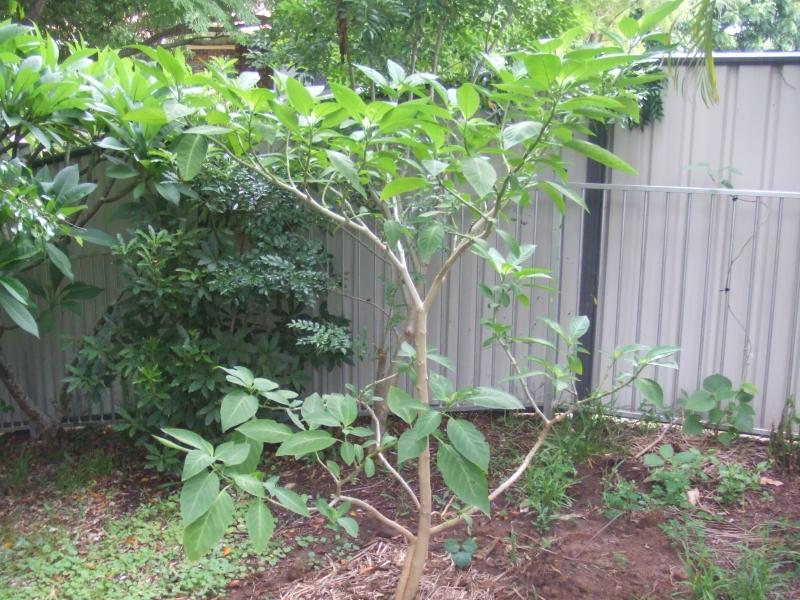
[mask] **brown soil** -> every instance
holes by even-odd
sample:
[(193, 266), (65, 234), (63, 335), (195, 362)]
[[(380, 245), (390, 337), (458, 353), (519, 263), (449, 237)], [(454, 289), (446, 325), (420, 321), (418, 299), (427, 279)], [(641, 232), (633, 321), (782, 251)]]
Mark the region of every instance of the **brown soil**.
[[(522, 511), (514, 494), (493, 508), (495, 519), (476, 518), (473, 533), (479, 548), (468, 570), (456, 569), (442, 546), (447, 537), (462, 539), (468, 534), (463, 527), (434, 538), (419, 597), (440, 600), (524, 599), (539, 598), (543, 600), (671, 598), (682, 597), (686, 575), (680, 554), (660, 527), (682, 511), (674, 508), (624, 514), (610, 520), (604, 515), (601, 503), (604, 476), (617, 464), (620, 475), (646, 489), (647, 469), (633, 456), (656, 436), (625, 432), (625, 450), (580, 467), (578, 481), (570, 490), (573, 505), (543, 534), (536, 530), (532, 514)], [(225, 600), (284, 599), (391, 599), (404, 554), (403, 540), (359, 512), (361, 551), (347, 561), (331, 558), (323, 569), (309, 564), (305, 552), (298, 552), (275, 567), (248, 580), (234, 583)], [(720, 516), (720, 521), (706, 532), (706, 542), (723, 550), (732, 539), (743, 543), (765, 524), (777, 520), (800, 521), (800, 478), (769, 470), (764, 475), (783, 484), (748, 493), (743, 507), (723, 508), (713, 502), (711, 489), (701, 489), (700, 509)], [(414, 524), (401, 501), (403, 491), (388, 476), (379, 476), (358, 486), (358, 495), (411, 528)], [(677, 432), (663, 440), (679, 449), (691, 445), (717, 448), (720, 458), (750, 466), (767, 459), (766, 445), (762, 441), (742, 440), (723, 450), (712, 439), (687, 441)], [(322, 521), (297, 521), (277, 534), (288, 541), (300, 535), (331, 535)], [(474, 416), (476, 423), (492, 440), (493, 447), (512, 445), (485, 416)], [(307, 483), (320, 480), (323, 474), (309, 467), (293, 478), (304, 491), (310, 491)], [(330, 544), (316, 544), (312, 550), (320, 556), (333, 549)], [(445, 492), (441, 482), (435, 481), (436, 493)]]

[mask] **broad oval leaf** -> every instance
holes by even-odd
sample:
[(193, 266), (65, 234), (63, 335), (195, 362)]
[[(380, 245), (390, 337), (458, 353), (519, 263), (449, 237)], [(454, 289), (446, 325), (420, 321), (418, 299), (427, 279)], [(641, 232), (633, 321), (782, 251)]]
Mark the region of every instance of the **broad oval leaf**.
[(516, 397), (507, 392), (489, 387), (480, 387), (472, 389), (466, 396), (467, 401), (474, 405), (486, 408), (506, 410), (521, 410), (525, 408), (520, 400)]
[(216, 497), (207, 512), (201, 517), (185, 528), (184, 533), (184, 545), (186, 556), (189, 560), (196, 560), (200, 558), (215, 546), (223, 536), (233, 519), (233, 500), (226, 490), (222, 490)]
[(458, 88), (456, 96), (457, 98), (458, 106), (465, 119), (471, 118), (477, 111), (480, 106), (480, 96), (475, 86), (470, 83), (464, 83)]
[(280, 443), (286, 440), (292, 433), (291, 428), (284, 424), (268, 419), (253, 419), (239, 426), (237, 430), (249, 438), (264, 443)]
[(420, 257), (426, 264), (433, 256), (433, 255), (441, 249), (443, 244), (445, 231), (441, 223), (435, 222), (424, 227), (419, 233), (418, 244)]
[(291, 456), (298, 457), (302, 456), (323, 450), (333, 445), (337, 441), (327, 431), (317, 430), (311, 431), (302, 431), (293, 434), (283, 442), (276, 452), (276, 456)]
[(542, 124), (534, 121), (522, 121), (507, 126), (503, 129), (502, 136), (502, 142), (503, 148), (508, 149), (516, 145), (538, 136), (542, 129)]
[(162, 428), (163, 432), (173, 438), (191, 447), (203, 451), (209, 455), (213, 455), (213, 446), (199, 435), (196, 433), (188, 430), (176, 428)]
[(478, 467), (464, 458), (447, 444), (440, 443), (437, 452), (437, 467), (441, 474), (447, 487), (459, 498), (468, 505), (477, 507), (488, 516), (490, 512), (488, 493), (488, 484), (485, 473)]
[(204, 451), (194, 449), (188, 452), (185, 458), (183, 468), (181, 480), (185, 481), (190, 479), (207, 468), (209, 466), (215, 462), (215, 458)]
[(649, 403), (658, 408), (663, 408), (663, 391), (659, 383), (652, 379), (644, 378), (639, 378), (634, 381), (634, 385), (636, 388)]
[(190, 524), (207, 512), (217, 496), (219, 489), (219, 479), (217, 475), (210, 471), (205, 471), (188, 480), (184, 485), (181, 491), (180, 500), (180, 507), (181, 517), (185, 526)]
[(250, 453), (250, 445), (246, 443), (238, 443), (230, 441), (221, 444), (217, 447), (214, 454), (215, 458), (223, 462), (227, 466), (234, 466), (240, 464), (246, 460)]
[(717, 403), (713, 396), (707, 391), (702, 389), (696, 391), (688, 396), (686, 400), (685, 407), (688, 410), (698, 412), (705, 412), (714, 408)]
[(35, 319), (26, 306), (13, 297), (5, 289), (0, 289), (0, 305), (6, 312), (14, 323), (29, 334), (39, 337), (39, 330)]
[(257, 412), (259, 405), (257, 397), (243, 390), (237, 389), (227, 394), (223, 399), (220, 411), (222, 430), (226, 431), (252, 418)]
[(248, 533), (255, 552), (261, 552), (265, 549), (275, 530), (275, 520), (273, 514), (263, 502), (258, 500), (251, 503), (246, 515), (245, 520)]
[(408, 429), (399, 436), (397, 450), (397, 455), (398, 465), (406, 461), (417, 458), (421, 454), (425, 448), (427, 443), (427, 435), (421, 435), (413, 429)]
[(566, 146), (592, 159), (613, 169), (635, 175), (639, 172), (631, 165), (621, 158), (608, 150), (600, 146), (584, 140), (574, 139), (565, 143)]
[(181, 136), (174, 148), (176, 158), (176, 162), (181, 178), (186, 181), (192, 180), (201, 172), (208, 149), (208, 139), (203, 135), (186, 134)]
[(484, 157), (472, 157), (463, 161), (462, 170), (467, 181), (476, 192), (480, 198), (487, 196), (492, 190), (497, 178), (496, 171), (489, 161)]
[(483, 434), (469, 421), (461, 419), (451, 418), (448, 423), (447, 428), (448, 438), (455, 449), (465, 458), (478, 467), (485, 473), (488, 471), (490, 455), (490, 448)]
[(387, 396), (387, 401), (390, 411), (409, 424), (413, 423), (419, 411), (425, 411), (430, 410), (430, 406), (414, 399), (405, 391), (392, 385)]
[(426, 187), (430, 184), (426, 179), (418, 177), (399, 177), (390, 181), (384, 188), (381, 193), (381, 199), (386, 199), (405, 193)]

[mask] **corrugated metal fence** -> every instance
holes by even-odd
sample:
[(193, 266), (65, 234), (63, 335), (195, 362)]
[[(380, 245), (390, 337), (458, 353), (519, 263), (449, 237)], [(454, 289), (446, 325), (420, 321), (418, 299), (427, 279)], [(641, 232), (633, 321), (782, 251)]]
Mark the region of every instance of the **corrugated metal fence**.
[[(719, 62), (722, 103), (708, 109), (694, 96), (671, 87), (665, 97), (665, 119), (641, 131), (615, 130), (611, 148), (641, 169), (640, 177), (613, 175), (613, 184), (577, 184), (578, 188), (600, 190), (603, 206), (602, 247), (582, 248), (585, 214), (572, 209), (563, 220), (545, 196), (513, 216), (507, 227), (524, 242), (537, 244), (534, 264), (552, 269), (559, 293), (538, 292), (529, 308), (515, 307), (508, 316), (519, 334), (546, 337), (548, 333), (537, 317), (545, 316), (564, 322), (578, 312), (582, 257), (600, 251), (600, 286), (596, 291), (597, 311), (594, 378), (605, 369), (605, 352), (624, 342), (673, 343), (682, 347), (679, 372), (656, 373), (671, 399), (682, 389), (694, 390), (704, 376), (720, 370), (737, 382), (750, 381), (761, 389), (757, 407), (758, 428), (766, 431), (778, 416), (787, 396), (797, 394), (800, 375), (800, 199), (800, 170), (796, 166), (795, 142), (800, 130), (800, 55), (774, 55), (754, 62), (751, 54), (746, 60), (733, 57)], [(478, 323), (488, 312), (476, 284), (493, 276), (475, 256), (467, 255), (454, 270), (431, 317), (431, 344), (457, 364), (456, 385), (497, 384), (510, 375), (510, 365), (499, 350), (481, 346), (485, 335)], [(57, 396), (70, 351), (63, 347), (63, 338), (89, 332), (118, 290), (116, 272), (105, 256), (85, 255), (75, 258), (76, 277), (107, 290), (85, 306), (81, 319), (69, 313), (59, 315), (55, 330), (38, 341), (17, 332), (4, 335), (1, 347), (37, 403), (46, 408)], [(383, 281), (390, 272), (364, 241), (340, 234), (327, 240), (337, 270), (342, 276), (344, 291), (331, 297), (331, 309), (352, 318), (354, 333), (368, 351), (381, 339), (384, 323)], [(374, 360), (363, 360), (329, 373), (315, 373), (314, 388), (329, 391), (341, 389), (346, 381), (365, 386), (375, 377)], [(78, 421), (109, 419), (121, 397), (116, 389), (98, 406), (79, 398), (72, 411)], [(20, 428), (26, 423), (15, 409), (0, 414), (0, 429)], [(617, 398), (617, 405), (634, 413), (639, 405), (635, 393), (627, 391)], [(736, 185), (757, 191), (717, 189), (720, 173)], [(578, 163), (571, 179), (583, 181), (585, 165)]]

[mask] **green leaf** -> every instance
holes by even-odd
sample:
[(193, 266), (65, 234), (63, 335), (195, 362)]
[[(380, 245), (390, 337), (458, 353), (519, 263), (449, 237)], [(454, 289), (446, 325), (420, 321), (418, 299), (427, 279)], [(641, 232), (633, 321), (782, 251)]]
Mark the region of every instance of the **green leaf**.
[(638, 33), (639, 27), (639, 23), (634, 19), (628, 16), (626, 16), (619, 20), (618, 27), (625, 37), (630, 38), (634, 37)]
[(472, 157), (463, 161), (463, 174), (467, 181), (478, 194), (481, 199), (487, 196), (492, 190), (497, 178), (495, 170), (489, 161), (484, 157)]
[(650, 454), (646, 454), (643, 458), (644, 465), (651, 468), (655, 468), (663, 466), (665, 463), (663, 459), (659, 456), (655, 454), (651, 453)]
[(485, 387), (478, 387), (469, 391), (466, 397), (467, 401), (474, 405), (492, 409), (511, 410), (521, 410), (525, 407), (520, 400), (516, 397), (507, 392), (495, 388)]
[(245, 520), (248, 533), (255, 552), (260, 553), (265, 549), (275, 530), (275, 520), (273, 514), (265, 504), (261, 501), (256, 500), (252, 502), (246, 514)]
[(352, 186), (357, 189), (361, 188), (359, 180), (358, 172), (352, 160), (346, 155), (336, 151), (331, 150), (327, 150), (326, 153), (331, 164), (334, 170), (346, 180)]
[(314, 100), (310, 93), (300, 82), (293, 78), (288, 77), (285, 82), (285, 88), (289, 103), (298, 113), (304, 116), (310, 115), (314, 107)]
[(220, 411), (222, 430), (226, 431), (252, 418), (257, 413), (259, 405), (258, 398), (244, 390), (236, 389), (226, 395), (223, 399)]
[(249, 438), (264, 443), (280, 443), (286, 440), (292, 433), (291, 428), (284, 424), (268, 419), (253, 419), (239, 426), (237, 430)]
[(678, 8), (682, 5), (682, 0), (671, 0), (657, 6), (654, 10), (646, 12), (639, 20), (639, 31), (645, 33), (649, 31), (657, 25)]
[(363, 100), (351, 88), (334, 82), (330, 82), (329, 86), (338, 104), (347, 111), (350, 116), (359, 121), (365, 114), (366, 110), (366, 106)]
[(426, 179), (418, 177), (399, 177), (390, 181), (384, 188), (381, 193), (381, 199), (385, 200), (392, 197), (405, 193), (426, 187), (430, 184)]
[(699, 415), (695, 414), (691, 414), (686, 416), (683, 423), (683, 432), (688, 435), (698, 435), (702, 434), (704, 430), (704, 426), (700, 419)]
[(465, 459), (447, 444), (440, 443), (437, 452), (437, 467), (440, 472), (447, 487), (459, 498), (468, 505), (477, 507), (488, 516), (490, 512), (488, 493), (488, 483), (485, 475), (480, 468)]
[(350, 517), (339, 517), (336, 524), (343, 528), (347, 534), (354, 538), (358, 536), (359, 527), (357, 521)]
[(430, 410), (429, 405), (420, 402), (414, 399), (405, 391), (393, 385), (387, 395), (387, 401), (390, 411), (409, 424), (413, 423), (419, 411), (426, 411)]
[(720, 374), (714, 374), (707, 377), (703, 380), (702, 388), (713, 394), (721, 390), (731, 390), (733, 385), (730, 379)]
[(643, 398), (653, 405), (658, 408), (663, 408), (663, 392), (659, 383), (652, 379), (644, 378), (639, 378), (634, 381), (634, 385), (638, 391), (642, 394)]
[(451, 418), (448, 423), (447, 428), (448, 437), (454, 448), (465, 458), (477, 466), (485, 473), (487, 472), (490, 458), (490, 448), (483, 434), (469, 421), (455, 418)]
[(562, 216), (566, 211), (566, 205), (562, 197), (566, 197), (585, 210), (588, 210), (584, 200), (582, 196), (565, 186), (553, 181), (540, 181), (538, 185), (554, 202)]
[(117, 238), (105, 232), (95, 228), (81, 228), (75, 230), (74, 236), (79, 237), (86, 242), (105, 247), (111, 247), (115, 246), (119, 243)]
[(180, 497), (180, 503), (181, 517), (185, 526), (186, 526), (198, 519), (210, 508), (218, 494), (219, 488), (219, 479), (217, 475), (210, 471), (205, 471), (188, 480), (184, 485)]
[(0, 305), (6, 312), (14, 323), (29, 334), (39, 337), (39, 331), (38, 326), (33, 316), (25, 306), (15, 298), (10, 295), (5, 289), (0, 289)]
[(358, 407), (356, 399), (352, 396), (340, 394), (329, 394), (324, 397), (329, 411), (332, 413), (342, 427), (346, 427), (352, 424), (358, 416)]
[(164, 433), (189, 446), (205, 452), (209, 455), (213, 455), (213, 446), (199, 435), (189, 430), (174, 428), (163, 428), (162, 430)]
[(226, 134), (232, 131), (232, 129), (215, 125), (200, 125), (184, 130), (184, 134), (204, 135), (211, 136)]
[(177, 207), (180, 203), (180, 190), (177, 184), (157, 182), (155, 184), (156, 191), (164, 198)]
[(233, 476), (234, 482), (238, 488), (251, 495), (261, 498), (265, 497), (266, 493), (265, 491), (264, 482), (250, 474), (235, 474)]
[(713, 396), (706, 391), (701, 389), (696, 391), (687, 397), (685, 409), (697, 412), (705, 412), (714, 408), (717, 403)]
[(0, 284), (11, 297), (26, 306), (28, 302), (28, 292), (24, 285), (17, 278), (0, 276)]
[(219, 493), (206, 513), (187, 527), (184, 532), (184, 546), (187, 559), (196, 560), (200, 558), (215, 546), (222, 537), (233, 519), (233, 501), (228, 492), (223, 490)]
[(107, 167), (105, 171), (105, 175), (111, 178), (118, 179), (127, 179), (139, 176), (139, 171), (131, 165), (123, 163), (116, 163)]
[(415, 459), (424, 451), (426, 444), (426, 435), (420, 436), (417, 432), (412, 429), (406, 429), (400, 436), (398, 440), (397, 450), (398, 454), (398, 465), (408, 460)]
[(104, 149), (115, 150), (126, 152), (130, 149), (125, 145), (114, 137), (105, 137), (94, 144), (99, 147)]
[(422, 229), (419, 234), (418, 245), (421, 260), (426, 263), (431, 259), (433, 255), (441, 249), (443, 244), (445, 231), (443, 225), (438, 222), (434, 222)]
[(276, 453), (277, 456), (294, 456), (295, 458), (323, 450), (333, 445), (337, 441), (327, 431), (317, 430), (294, 433), (281, 444)]
[(398, 243), (403, 238), (404, 228), (397, 220), (386, 220), (383, 225), (384, 234), (390, 248), (395, 249)]
[(594, 160), (611, 168), (635, 175), (639, 172), (631, 165), (619, 157), (608, 150), (588, 141), (574, 139), (565, 143), (565, 146), (574, 150)]
[(471, 118), (477, 111), (480, 106), (480, 96), (475, 86), (470, 83), (463, 83), (458, 89), (456, 94), (457, 98), (458, 106), (465, 119)]
[(178, 170), (181, 177), (185, 182), (194, 179), (202, 170), (203, 165), (208, 149), (208, 139), (202, 135), (185, 134), (180, 137), (174, 148)]
[(215, 458), (223, 462), (227, 466), (232, 466), (240, 464), (246, 460), (250, 452), (250, 445), (246, 443), (237, 443), (229, 441), (221, 444), (217, 447), (214, 454)]
[(187, 453), (184, 462), (181, 481), (185, 481), (190, 479), (214, 463), (215, 459), (214, 457), (201, 450), (192, 450)]
[(428, 436), (439, 428), (442, 418), (442, 413), (436, 410), (431, 410), (420, 413), (412, 430), (419, 437)]
[(123, 116), (123, 120), (138, 122), (144, 124), (149, 124), (162, 125), (167, 123), (168, 119), (165, 111), (159, 107), (152, 106), (150, 107), (144, 107), (132, 110)]
[(305, 517), (311, 516), (304, 498), (292, 490), (278, 486), (275, 482), (278, 478), (274, 477), (266, 482), (266, 487), (275, 500), (282, 506), (288, 510)]
[(527, 71), (531, 81), (540, 90), (546, 90), (556, 79), (561, 70), (561, 60), (557, 55), (542, 53), (527, 55), (523, 59)]
[(505, 127), (502, 132), (502, 144), (504, 149), (509, 149), (516, 145), (538, 136), (542, 129), (542, 124), (537, 122), (529, 121), (522, 121)]

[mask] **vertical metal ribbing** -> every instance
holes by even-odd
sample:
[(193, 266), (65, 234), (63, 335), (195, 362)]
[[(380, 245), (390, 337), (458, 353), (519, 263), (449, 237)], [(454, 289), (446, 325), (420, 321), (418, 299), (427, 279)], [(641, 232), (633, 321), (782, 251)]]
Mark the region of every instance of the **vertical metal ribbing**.
[[(483, 331), (481, 326), (483, 301), (480, 291), (476, 284), (475, 289), (475, 317), (473, 320), (474, 328), (475, 346), (473, 354), (474, 367), (473, 370), (473, 385), (476, 386), (480, 385), (482, 338)], [(485, 271), (485, 261), (478, 258), (477, 272), (476, 276), (478, 285), (484, 283)]]
[(727, 276), (727, 269), (731, 268), (730, 264), (733, 259), (733, 246), (736, 228), (736, 212), (738, 199), (735, 196), (731, 198), (732, 208), (728, 235), (727, 264), (723, 261), (723, 266), (726, 270), (726, 278), (724, 283), (726, 287), (723, 291), (723, 298), (724, 302), (723, 309), (722, 336), (720, 349), (719, 372), (724, 374), (726, 349), (728, 316), (731, 309), (730, 304), (730, 280)]
[[(764, 428), (765, 424), (768, 393), (768, 386), (770, 378), (770, 370), (773, 332), (775, 319), (775, 308), (777, 293), (779, 260), (780, 256), (784, 200), (781, 196), (779, 200), (777, 220), (777, 228), (775, 246), (775, 258), (773, 263), (772, 296), (770, 305), (766, 352), (765, 356), (764, 383), (762, 390), (762, 397), (759, 424), (759, 428)], [(750, 300), (748, 300), (748, 324), (747, 329), (749, 332), (750, 316)], [(758, 213), (756, 216), (756, 227), (758, 227)], [(753, 265), (751, 265), (751, 274), (753, 271)], [(750, 289), (752, 293), (753, 285)]]
[(796, 269), (794, 287), (795, 290), (792, 307), (793, 309), (792, 322), (790, 330), (790, 339), (791, 339), (787, 365), (789, 374), (785, 391), (784, 398), (789, 398), (792, 394), (792, 388), (794, 381), (795, 368), (794, 367), (796, 347), (799, 335), (797, 327), (800, 314), (800, 241), (798, 241), (795, 262)]
[[(519, 307), (517, 302), (512, 302), (511, 336), (515, 338), (518, 334)], [(522, 240), (522, 226), (523, 212), (518, 202), (516, 208), (515, 240)], [(518, 344), (514, 341), (510, 346), (512, 355), (515, 355), (518, 350)], [(514, 375), (512, 366), (509, 361), (508, 369), (509, 377)], [(513, 392), (514, 384), (513, 381), (509, 383), (509, 391)]]
[[(670, 202), (670, 193), (666, 191), (664, 203), (661, 259), (660, 266), (660, 281), (657, 320), (656, 345), (660, 345), (662, 336), (662, 327), (664, 319), (663, 310), (666, 279), (666, 267), (667, 245), (668, 230)], [(661, 370), (656, 368), (656, 378)]]
[[(594, 301), (598, 303), (597, 320), (597, 326), (596, 330), (598, 333), (595, 338), (595, 349), (601, 346), (601, 338), (604, 331), (607, 317), (605, 307), (602, 303), (601, 298), (607, 297), (608, 277), (608, 271), (607, 267), (608, 261), (610, 220), (609, 216), (610, 206), (610, 191), (603, 189), (601, 200), (603, 207), (603, 218), (601, 238), (601, 253), (599, 271), (598, 292), (598, 296)], [(602, 354), (598, 353), (595, 365), (598, 368), (593, 368), (593, 380), (588, 383), (593, 387), (600, 385), (601, 381), (598, 377), (602, 377)]]
[(698, 371), (697, 376), (697, 383), (696, 387), (700, 388), (703, 376), (703, 353), (704, 349), (707, 308), (708, 288), (709, 290), (711, 263), (711, 249), (714, 238), (715, 226), (714, 228), (715, 217), (716, 197), (713, 193), (710, 197), (709, 220), (706, 254), (706, 265), (704, 281), (704, 288), (701, 313), (701, 323), (699, 332), (700, 338), (697, 367)]
[[(636, 320), (634, 342), (641, 343), (641, 327), (643, 308), (644, 278), (647, 252), (647, 233), (649, 210), (650, 193), (645, 191), (643, 200), (642, 211), (641, 250), (640, 257), (636, 314)], [(633, 410), (637, 403), (637, 395), (636, 388), (632, 386), (631, 393), (631, 407)]]
[[(557, 287), (560, 291), (563, 271), (562, 245), (563, 237), (563, 219), (553, 203), (551, 205), (551, 213), (550, 242), (551, 246), (550, 255), (550, 268), (552, 273), (556, 275)], [(560, 292), (555, 294), (555, 300), (548, 301), (548, 317), (552, 320), (558, 322), (560, 318), (560, 302), (561, 298)], [(554, 345), (554, 351), (548, 348), (546, 352), (552, 362), (557, 362), (559, 357), (560, 339), (548, 328), (547, 337), (551, 339)], [(555, 390), (548, 386), (548, 392), (545, 398), (544, 406), (545, 414), (551, 414), (555, 399)]]
[[(627, 191), (623, 191), (621, 224), (620, 231), (619, 255), (617, 269), (617, 281), (616, 300), (614, 330), (614, 348), (618, 347), (619, 343), (619, 331), (621, 316), (621, 305), (624, 259), (625, 241), (625, 230), (627, 211)], [(617, 367), (615, 363), (612, 372), (613, 381), (616, 381), (617, 375)], [(616, 399), (610, 398), (613, 402)]]
[[(460, 347), (459, 338), (461, 336), (460, 327), (452, 328), (456, 341), (454, 361), (456, 365), (456, 373), (452, 374), (456, 377), (456, 387), (458, 388), (460, 385), (458, 373), (460, 373), (458, 348)], [(458, 267), (458, 282), (456, 290), (457, 298), (461, 294), (463, 279), (464, 268), (462, 262)], [(464, 231), (465, 223), (464, 224), (465, 218), (464, 210), (461, 210), (459, 217), (459, 231)], [(457, 307), (456, 312), (457, 319), (460, 317), (461, 311)]]
[[(753, 294), (755, 286), (751, 283), (748, 287), (746, 317), (744, 329), (744, 340), (742, 356), (741, 382), (749, 379), (747, 373), (749, 369), (749, 365), (753, 350), (750, 336), (752, 315), (752, 306)], [(755, 276), (756, 260), (758, 253), (759, 233), (761, 224), (760, 221), (760, 215), (762, 204), (761, 198), (757, 196), (751, 246), (751, 256), (749, 272), (749, 280), (752, 282)], [(782, 212), (782, 203), (783, 199), (781, 197), (780, 204), (780, 209)], [(778, 235), (780, 238), (780, 221), (778, 227)], [(774, 285), (773, 287), (773, 301), (774, 299)]]

